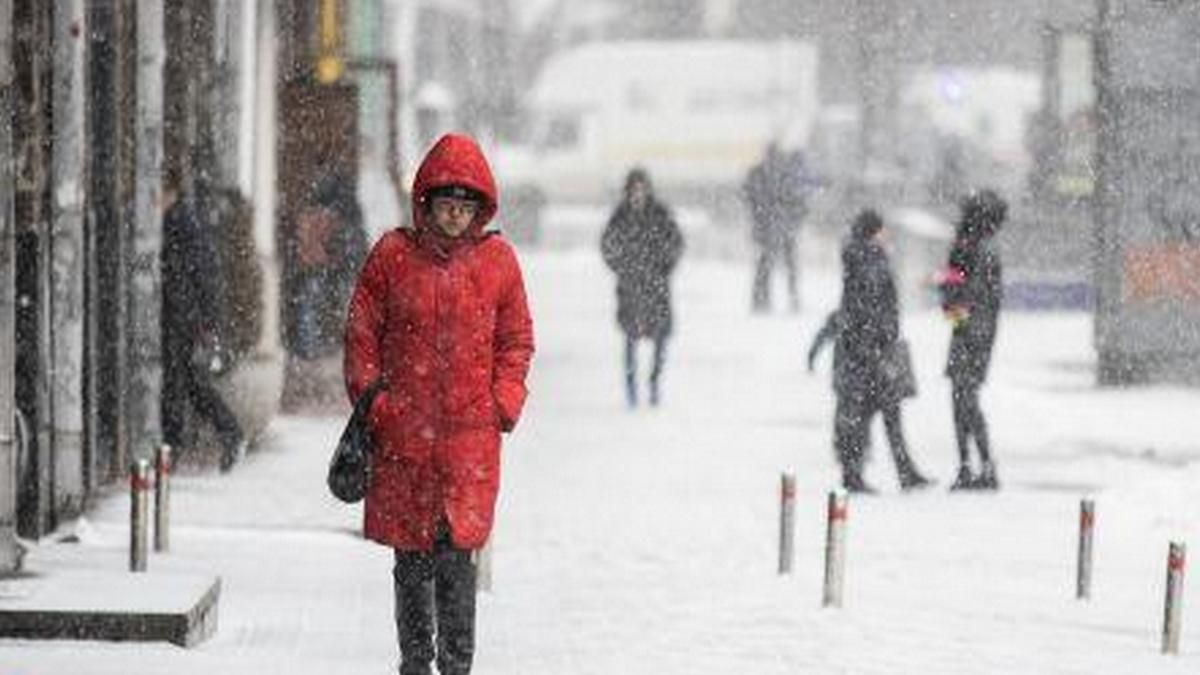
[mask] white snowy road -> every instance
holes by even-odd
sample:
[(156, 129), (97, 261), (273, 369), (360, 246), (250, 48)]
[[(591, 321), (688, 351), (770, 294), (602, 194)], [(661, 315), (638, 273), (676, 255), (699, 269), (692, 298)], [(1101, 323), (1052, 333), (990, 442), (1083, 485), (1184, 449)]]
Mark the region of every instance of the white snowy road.
[[(905, 408), (913, 456), (942, 484), (924, 494), (900, 495), (880, 437), (867, 476), (884, 494), (851, 502), (845, 608), (820, 609), (824, 495), (837, 481), (829, 444), (831, 411), (827, 352), (816, 375), (803, 370), (806, 345), (837, 297), (833, 273), (810, 272), (803, 315), (749, 316), (747, 270), (735, 263), (686, 259), (675, 287), (678, 313), (661, 409), (627, 411), (622, 401), (610, 278), (593, 251), (525, 254), (524, 259), (539, 341), (526, 417), (506, 446), (499, 523), (494, 539), (494, 592), (480, 597), (477, 673), (481, 675), (668, 675), (832, 673), (1196, 673), (1200, 665), (1200, 588), (1185, 585), (1183, 653), (1175, 658), (1158, 654), (1168, 540), (1200, 542), (1200, 392), (1169, 388), (1101, 392), (1091, 386), (1090, 322), (1084, 315), (1004, 315), (993, 377), (984, 395), (1004, 489), (997, 495), (951, 495), (944, 491), (955, 467), (948, 387), (941, 376), (947, 329), (934, 311), (910, 312), (904, 325), (917, 359), (922, 395)], [(0, 641), (0, 675), (392, 673), (395, 665), (388, 552), (354, 537), (360, 509), (341, 506), (324, 493), (323, 470), (341, 420), (279, 418), (259, 449), (230, 476), (182, 476), (177, 480), (175, 549), (151, 560), (152, 569), (210, 571), (223, 577), (219, 633), (196, 650), (162, 646)], [(124, 567), (128, 502), (118, 494), (91, 512), (79, 545), (45, 543), (28, 560), (47, 569)], [(1073, 600), (1078, 500), (1095, 497), (1098, 515), (1093, 601)], [(779, 473), (795, 470), (798, 482), (795, 574), (775, 575)]]

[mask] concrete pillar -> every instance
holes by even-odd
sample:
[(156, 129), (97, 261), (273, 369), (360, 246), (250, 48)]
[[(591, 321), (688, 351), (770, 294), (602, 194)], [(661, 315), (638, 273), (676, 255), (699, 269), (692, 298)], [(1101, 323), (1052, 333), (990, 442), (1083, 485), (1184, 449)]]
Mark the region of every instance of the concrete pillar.
[(125, 392), (128, 372), (124, 333), (124, 318), (127, 314), (124, 273), (128, 260), (126, 250), (130, 206), (121, 189), (128, 182), (124, 161), (128, 123), (122, 121), (121, 110), (127, 99), (128, 81), (124, 76), (127, 48), (122, 30), (127, 30), (124, 5), (91, 1), (88, 13), (88, 149), (89, 184), (87, 188), (88, 240), (88, 289), (85, 313), (85, 370), (87, 374), (85, 417), (88, 487), (120, 479), (126, 472)]
[(16, 473), (14, 370), (15, 333), (14, 328), (14, 245), (12, 111), (12, 0), (0, 0), (0, 576), (15, 570), (19, 567), (19, 550), (16, 540)]
[(240, 182), (240, 137), (242, 117), (244, 71), (242, 66), (245, 56), (243, 33), (253, 30), (253, 5), (239, 0), (214, 0), (212, 23), (213, 80), (209, 95), (212, 113), (212, 134), (215, 158), (215, 182), (222, 187), (238, 186)]
[(54, 46), (53, 83), (53, 142), (51, 152), (51, 199), (49, 284), (49, 327), (51, 371), (48, 375), (51, 411), (50, 428), (53, 463), (53, 507), (57, 519), (79, 513), (84, 499), (83, 410), (84, 264), (85, 253), (84, 204), (87, 158), (85, 138), (85, 78), (86, 26), (83, 0), (60, 0), (54, 4), (52, 35)]
[(129, 321), (127, 328), (130, 344), (128, 354), (132, 380), (128, 394), (129, 432), (134, 457), (150, 457), (160, 438), (159, 393), (161, 389), (161, 375), (159, 318), (161, 303), (159, 266), (158, 262), (161, 243), (161, 219), (158, 208), (163, 152), (163, 72), (165, 60), (164, 24), (164, 0), (137, 0), (137, 97), (136, 112), (137, 140), (135, 202), (135, 220), (132, 245), (133, 258), (129, 273)]

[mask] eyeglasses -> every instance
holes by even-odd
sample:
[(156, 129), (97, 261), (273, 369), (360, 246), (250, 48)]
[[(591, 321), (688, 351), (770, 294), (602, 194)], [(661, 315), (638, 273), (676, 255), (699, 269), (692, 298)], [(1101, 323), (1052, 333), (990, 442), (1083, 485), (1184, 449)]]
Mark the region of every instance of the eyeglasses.
[(432, 199), (431, 208), (437, 215), (460, 215), (473, 218), (477, 215), (480, 209), (479, 203), (473, 200), (468, 200), (445, 197), (440, 197)]

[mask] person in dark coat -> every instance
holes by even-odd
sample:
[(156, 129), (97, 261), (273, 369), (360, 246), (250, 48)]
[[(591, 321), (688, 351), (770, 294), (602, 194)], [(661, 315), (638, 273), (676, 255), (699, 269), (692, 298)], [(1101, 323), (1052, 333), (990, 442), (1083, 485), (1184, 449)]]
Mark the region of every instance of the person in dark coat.
[(882, 413), (893, 458), (901, 487), (906, 490), (928, 486), (931, 482), (919, 472), (908, 454), (901, 423), (900, 402), (909, 392), (900, 391), (884, 372), (883, 363), (896, 348), (900, 339), (897, 291), (888, 257), (879, 239), (884, 227), (883, 219), (874, 210), (865, 210), (854, 219), (850, 236), (843, 248), (843, 293), (835, 324), (834, 387), (837, 397), (834, 431), (834, 446), (843, 470), (843, 485), (848, 491), (872, 493), (874, 489), (863, 480), (862, 473), (870, 431), (870, 423), (877, 411)]
[(797, 239), (800, 225), (807, 212), (806, 193), (810, 181), (803, 157), (800, 153), (784, 153), (776, 143), (770, 143), (762, 160), (751, 169), (743, 184), (743, 195), (751, 215), (751, 239), (757, 250), (752, 295), (752, 309), (756, 312), (769, 311), (771, 303), (771, 276), (778, 259), (784, 264), (790, 310), (798, 311), (800, 303), (798, 284)]
[(682, 254), (684, 244), (682, 235), (669, 209), (655, 197), (649, 175), (641, 168), (630, 171), (626, 179), (623, 198), (612, 215), (601, 238), (601, 250), (604, 261), (617, 276), (617, 321), (625, 337), (624, 366), (627, 402), (631, 408), (638, 404), (637, 369), (637, 348), (639, 340), (646, 339), (653, 341), (654, 352), (649, 381), (650, 405), (658, 405), (661, 394), (660, 383), (665, 361), (666, 343), (673, 329), (673, 318), (670, 278)]
[(330, 173), (317, 178), (310, 204), (297, 217), (295, 266), (292, 272), (290, 300), (294, 306), (294, 320), (289, 327), (288, 343), (293, 354), (303, 359), (315, 359), (335, 353), (340, 346), (341, 328), (345, 319), (345, 312), (359, 270), (367, 254), (369, 245), (353, 183), (340, 174)]
[(370, 248), (362, 211), (353, 182), (342, 174), (332, 173), (324, 176), (318, 181), (313, 199), (319, 207), (326, 209), (335, 216), (336, 224), (326, 243), (330, 253), (330, 263), (327, 279), (334, 305), (330, 312), (335, 336), (345, 318), (345, 309), (355, 286), (358, 274)]
[[(160, 257), (161, 289), (162, 388), (160, 394), (160, 413), (164, 442), (177, 450), (183, 450), (187, 408), (190, 404), (200, 416), (212, 422), (223, 447), (220, 469), (227, 472), (245, 451), (244, 436), (237, 419), (212, 385), (210, 374), (221, 369), (218, 345), (223, 297), (222, 277), (212, 231), (198, 216), (199, 210), (191, 197), (182, 193), (181, 176), (169, 169), (164, 179), (161, 205), (164, 211)], [(209, 354), (210, 363), (196, 364), (198, 353)]]
[[(948, 264), (940, 276), (944, 313), (953, 326), (945, 375), (951, 379), (955, 432), (961, 468), (951, 489), (998, 489), (999, 483), (990, 449), (987, 426), (979, 401), (979, 391), (986, 379), (997, 332), (999, 312), (1002, 299), (1002, 275), (1000, 258), (993, 245), (993, 238), (1006, 218), (1008, 205), (992, 190), (982, 190), (963, 199), (956, 237), (949, 254)], [(972, 441), (979, 456), (980, 468), (978, 475), (971, 473), (970, 446)]]

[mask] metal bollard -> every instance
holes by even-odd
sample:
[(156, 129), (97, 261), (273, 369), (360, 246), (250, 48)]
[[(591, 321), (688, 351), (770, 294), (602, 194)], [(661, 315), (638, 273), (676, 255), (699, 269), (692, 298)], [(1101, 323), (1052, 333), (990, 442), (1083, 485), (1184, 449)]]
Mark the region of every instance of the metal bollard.
[(846, 494), (839, 491), (829, 492), (827, 512), (827, 538), (825, 552), (825, 573), (822, 606), (827, 607), (842, 607), (845, 557), (845, 530), (848, 513), (848, 506)]
[(778, 569), (779, 574), (789, 574), (792, 570), (794, 555), (794, 517), (796, 490), (794, 474), (782, 473), (781, 477), (780, 510), (779, 554)]
[(476, 589), (482, 591), (491, 592), (492, 588), (492, 541), (490, 536), (488, 540), (476, 553)]
[(1181, 630), (1182, 612), (1182, 596), (1184, 572), (1186, 563), (1186, 548), (1184, 543), (1171, 542), (1169, 546), (1167, 569), (1167, 585), (1165, 602), (1162, 647), (1162, 652), (1166, 654), (1178, 654)]
[(155, 460), (155, 514), (154, 551), (159, 552), (165, 552), (169, 549), (170, 499), (170, 483), (171, 449), (169, 445), (164, 444), (158, 448)]
[(1095, 520), (1095, 508), (1094, 501), (1089, 499), (1083, 499), (1080, 504), (1079, 534), (1077, 564), (1077, 588), (1076, 595), (1077, 599), (1089, 599), (1091, 594), (1091, 585), (1093, 561), (1093, 535)]
[(149, 462), (144, 459), (139, 459), (134, 462), (131, 471), (130, 483), (131, 493), (130, 553), (130, 571), (135, 572), (147, 571), (147, 554), (148, 534), (150, 471)]

